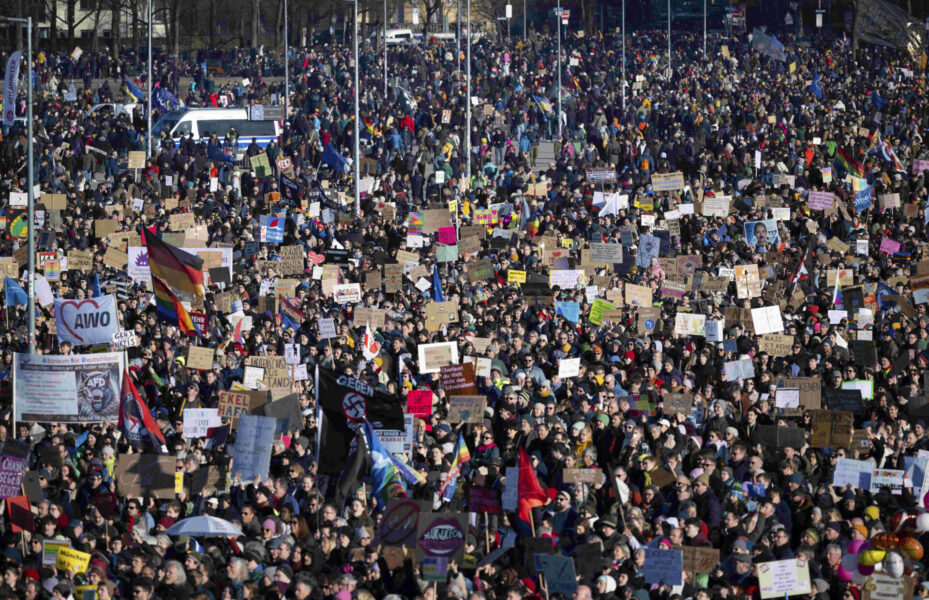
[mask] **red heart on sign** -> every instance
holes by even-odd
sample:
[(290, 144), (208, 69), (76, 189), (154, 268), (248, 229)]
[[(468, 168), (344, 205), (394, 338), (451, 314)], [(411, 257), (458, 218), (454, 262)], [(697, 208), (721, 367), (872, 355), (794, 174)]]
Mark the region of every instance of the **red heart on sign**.
[(325, 260), (325, 256), (312, 251), (308, 253), (307, 257), (312, 263), (317, 265), (322, 264)]
[(68, 324), (65, 314), (65, 307), (70, 306), (74, 306), (76, 310), (80, 310), (81, 306), (85, 304), (92, 304), (95, 308), (100, 309), (99, 304), (93, 299), (86, 299), (82, 301), (68, 301), (62, 302), (60, 306), (61, 312), (61, 323), (73, 337), (83, 343), (83, 338), (75, 333)]

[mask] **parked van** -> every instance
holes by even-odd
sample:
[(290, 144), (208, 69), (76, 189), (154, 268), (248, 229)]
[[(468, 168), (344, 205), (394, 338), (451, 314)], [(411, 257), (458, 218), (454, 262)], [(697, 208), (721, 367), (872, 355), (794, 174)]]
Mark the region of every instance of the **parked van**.
[(282, 133), (282, 123), (278, 121), (249, 121), (247, 108), (195, 108), (170, 111), (163, 116), (153, 128), (154, 139), (160, 139), (163, 131), (175, 139), (185, 137), (190, 133), (199, 140), (208, 138), (211, 134), (215, 134), (222, 141), (230, 129), (234, 128), (238, 135), (238, 153), (242, 155), (254, 137), (259, 147), (264, 148), (273, 140), (278, 141)]
[(388, 45), (410, 44), (414, 42), (414, 35), (411, 29), (391, 29), (386, 32), (386, 41)]

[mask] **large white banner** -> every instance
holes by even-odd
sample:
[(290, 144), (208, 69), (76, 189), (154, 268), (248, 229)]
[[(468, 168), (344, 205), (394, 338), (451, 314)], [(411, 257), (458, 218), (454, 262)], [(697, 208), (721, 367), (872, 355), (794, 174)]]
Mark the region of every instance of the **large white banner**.
[(103, 353), (84, 355), (34, 355), (17, 353), (14, 358), (13, 371), (13, 398), (16, 421), (25, 421), (68, 423), (90, 423), (110, 421), (116, 423), (119, 415), (121, 378), (126, 367), (124, 353)]
[(15, 116), (15, 105), (18, 92), (18, 74), (22, 56), (22, 51), (16, 51), (10, 57), (7, 64), (5, 78), (3, 96), (3, 124), (7, 126), (13, 125)]
[(112, 342), (114, 334), (118, 333), (119, 327), (116, 310), (115, 296), (113, 294), (80, 300), (72, 299), (67, 300), (55, 299), (54, 304), (58, 343), (68, 342), (74, 345), (82, 345), (108, 343)]
[[(127, 253), (128, 263), (128, 273), (133, 282), (150, 282), (151, 278), (147, 248), (138, 246), (134, 247), (130, 246)], [(221, 252), (221, 267), (229, 269), (230, 278), (232, 275), (233, 249), (224, 247), (220, 248), (194, 248), (186, 247), (181, 249), (197, 256), (202, 252)]]

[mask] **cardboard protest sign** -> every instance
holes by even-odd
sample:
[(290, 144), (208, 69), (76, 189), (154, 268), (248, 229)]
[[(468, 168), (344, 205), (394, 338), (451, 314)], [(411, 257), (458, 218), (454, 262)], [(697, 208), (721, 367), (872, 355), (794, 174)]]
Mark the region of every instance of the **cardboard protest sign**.
[(706, 547), (678, 546), (672, 546), (672, 549), (681, 550), (683, 554), (683, 570), (691, 574), (704, 573), (711, 573), (720, 562), (720, 551), (714, 548)]
[(375, 543), (388, 546), (398, 546), (413, 549), (416, 545), (419, 520), (422, 513), (428, 513), (430, 502), (404, 499), (390, 499), (387, 504), (375, 536)]
[(886, 573), (876, 571), (870, 575), (865, 583), (862, 587), (862, 592), (861, 596), (862, 600), (913, 600), (914, 594), (915, 581), (911, 576), (905, 575), (900, 578), (894, 577)]
[(469, 363), (465, 363), (458, 365), (447, 365), (440, 368), (440, 372), (441, 384), (447, 395), (463, 396), (476, 395), (477, 391), (475, 380), (474, 364)]
[(822, 380), (818, 377), (807, 377), (789, 378), (781, 376), (777, 376), (774, 380), (774, 384), (778, 389), (783, 388), (800, 389), (800, 394), (799, 401), (802, 408), (808, 410), (815, 410), (821, 408), (821, 400)]
[(486, 397), (482, 395), (474, 396), (452, 396), (448, 397), (449, 408), (448, 411), (448, 421), (451, 423), (478, 423), (483, 420), (486, 403)]
[(214, 348), (196, 346), (192, 345), (188, 347), (187, 368), (201, 370), (212, 370), (213, 366), (213, 361), (215, 350)]
[(143, 454), (125, 455), (120, 456), (116, 469), (116, 477), (119, 493), (124, 496), (140, 497), (149, 494), (157, 498), (173, 499), (175, 486), (174, 482), (175, 462), (175, 457), (168, 455), (155, 455)]
[(602, 471), (598, 468), (567, 468), (563, 470), (563, 481), (566, 483), (581, 483), (598, 484), (602, 482)]
[(809, 446), (816, 448), (848, 448), (852, 439), (854, 416), (851, 412), (824, 410), (817, 410), (812, 412), (812, 435)]

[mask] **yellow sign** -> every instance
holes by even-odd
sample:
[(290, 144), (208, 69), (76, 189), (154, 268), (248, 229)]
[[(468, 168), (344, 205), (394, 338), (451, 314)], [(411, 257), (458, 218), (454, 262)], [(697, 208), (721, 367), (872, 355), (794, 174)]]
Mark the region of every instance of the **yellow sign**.
[(175, 472), (175, 493), (179, 494), (184, 492), (184, 488), (183, 484), (184, 478), (184, 472)]
[(63, 571), (70, 571), (75, 574), (80, 574), (86, 572), (91, 556), (90, 554), (69, 548), (63, 547), (59, 547), (56, 563), (56, 568)]
[(526, 271), (520, 270), (508, 270), (508, 283), (525, 283), (527, 275), (526, 276)]

